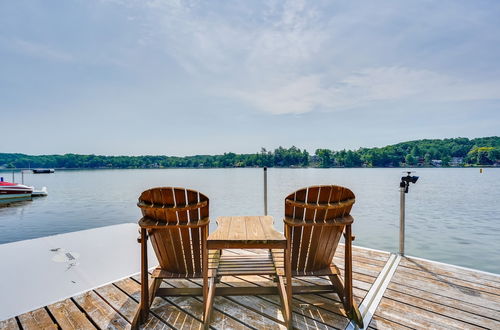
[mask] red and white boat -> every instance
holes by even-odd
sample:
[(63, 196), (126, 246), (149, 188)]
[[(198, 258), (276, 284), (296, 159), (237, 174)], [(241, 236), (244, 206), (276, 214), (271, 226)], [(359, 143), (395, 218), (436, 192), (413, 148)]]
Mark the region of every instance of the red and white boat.
[(0, 181), (0, 200), (8, 199), (23, 198), (31, 197), (32, 193), (33, 193), (34, 187), (30, 187), (22, 184), (6, 182), (4, 181)]

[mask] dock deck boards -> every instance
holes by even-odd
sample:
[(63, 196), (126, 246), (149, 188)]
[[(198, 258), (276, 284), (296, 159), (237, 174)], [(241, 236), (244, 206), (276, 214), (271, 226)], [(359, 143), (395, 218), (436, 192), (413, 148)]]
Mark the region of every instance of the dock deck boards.
[(392, 327), (397, 328), (449, 328), (468, 329), (475, 328), (500, 329), (500, 276), (494, 275), (454, 266), (403, 256), (388, 286), (369, 326), (372, 329)]
[[(367, 328), (373, 329), (392, 328), (396, 329), (417, 328), (500, 328), (500, 276), (414, 258), (402, 257), (397, 267)], [(125, 329), (129, 328), (140, 297), (140, 287), (139, 276), (134, 276), (89, 291), (79, 295), (0, 322), (0, 329), (94, 329)], [(211, 329), (285, 329), (278, 295), (261, 296), (237, 296), (217, 297), (214, 304)], [(344, 329), (350, 324), (335, 293), (294, 295), (293, 310), (294, 327), (300, 329)], [(202, 329), (202, 297), (156, 297), (152, 305), (151, 316), (143, 328), (148, 329)], [(374, 284), (390, 258), (390, 253), (353, 247), (353, 280), (355, 301), (360, 305), (370, 291), (374, 289)], [(219, 286), (275, 286), (272, 280), (265, 276), (224, 276)], [(201, 280), (163, 280), (162, 287), (200, 287)], [(293, 280), (299, 285), (327, 284), (327, 279), (320, 277), (305, 277)], [(339, 248), (334, 260), (342, 272), (343, 264), (343, 247)], [(226, 250), (230, 253), (239, 254), (259, 253), (254, 250)]]

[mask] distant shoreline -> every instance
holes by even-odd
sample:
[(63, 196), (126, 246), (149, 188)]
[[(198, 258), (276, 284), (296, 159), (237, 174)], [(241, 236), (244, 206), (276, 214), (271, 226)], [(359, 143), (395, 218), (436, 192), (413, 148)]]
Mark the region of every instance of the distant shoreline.
[(18, 153), (0, 153), (0, 168), (9, 169), (51, 168), (58, 169), (87, 169), (164, 168), (254, 168), (258, 167), (281, 168), (396, 168), (453, 167), (475, 167), (500, 166), (500, 137), (495, 136), (472, 139), (464, 138), (438, 139), (428, 139), (404, 142), (380, 148), (360, 148), (356, 150), (345, 150), (316, 149), (313, 155), (306, 150), (293, 146), (289, 148), (279, 147), (271, 151), (261, 147), (260, 152), (249, 154), (237, 154), (232, 152), (216, 155), (170, 156), (165, 155), (147, 156), (109, 156), (70, 154), (58, 155), (29, 155)]
[[(468, 168), (472, 169), (485, 168), (500, 168), (498, 165), (470, 165), (468, 166), (428, 166), (406, 167), (334, 167), (320, 167), (316, 166), (302, 167), (266, 167), (272, 169), (342, 169), (413, 169), (411, 170), (420, 169), (426, 169), (430, 168), (437, 169), (445, 169)], [(81, 168), (53, 168), (57, 171), (67, 171), (90, 170), (154, 170), (177, 169), (207, 169), (205, 170), (216, 169), (262, 169), (265, 167), (164, 167), (152, 168), (130, 167), (125, 168), (115, 167), (97, 167), (95, 168), (83, 167)], [(0, 172), (4, 172), (8, 173), (14, 171), (31, 171), (31, 168), (0, 168)]]

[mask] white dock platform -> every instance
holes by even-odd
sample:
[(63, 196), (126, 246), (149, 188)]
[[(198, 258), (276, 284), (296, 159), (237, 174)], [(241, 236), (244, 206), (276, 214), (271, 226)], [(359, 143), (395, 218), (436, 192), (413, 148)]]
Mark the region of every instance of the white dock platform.
[[(1, 262), (0, 283), (0, 321), (79, 294), (140, 272), (140, 246), (136, 241), (138, 234), (138, 225), (133, 223), (110, 226), (0, 245), (0, 258)], [(150, 253), (152, 266), (157, 264), (154, 254)]]

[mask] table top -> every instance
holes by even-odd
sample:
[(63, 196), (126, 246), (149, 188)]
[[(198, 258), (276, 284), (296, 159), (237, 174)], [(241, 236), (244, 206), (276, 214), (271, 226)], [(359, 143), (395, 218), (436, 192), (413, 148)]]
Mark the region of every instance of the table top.
[(274, 221), (272, 216), (236, 216), (232, 217), (218, 217), (216, 221), (218, 226), (216, 230), (208, 236), (207, 244), (209, 249), (238, 248), (286, 248), (286, 239), (283, 234), (275, 230), (273, 224)]

